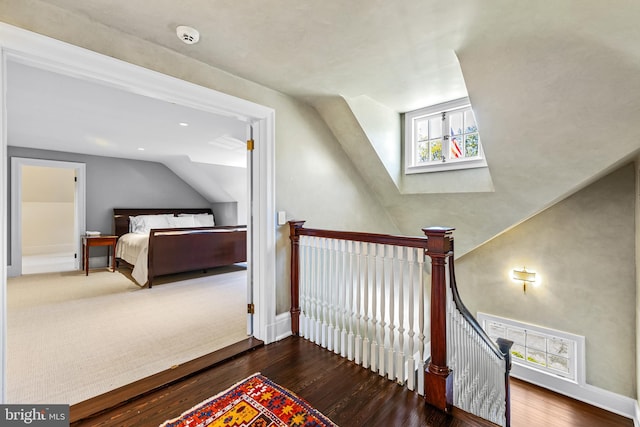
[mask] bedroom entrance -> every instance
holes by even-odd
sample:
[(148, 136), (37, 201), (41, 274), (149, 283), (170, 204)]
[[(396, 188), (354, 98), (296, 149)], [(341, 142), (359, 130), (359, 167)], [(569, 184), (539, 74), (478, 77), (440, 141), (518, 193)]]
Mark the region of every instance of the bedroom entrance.
[[(21, 273), (7, 281), (7, 316), (11, 339), (8, 354), (7, 402), (64, 402), (75, 404), (248, 339), (252, 318), (247, 316), (248, 267), (246, 231), (229, 230), (223, 238), (221, 226), (245, 225), (251, 191), (248, 180), (250, 157), (243, 141), (252, 126), (246, 122), (168, 103), (153, 98), (9, 61), (7, 79), (11, 92), (6, 106), (12, 145), (6, 149), (11, 159), (13, 178), (15, 263)], [(87, 229), (118, 237), (120, 266), (113, 272), (98, 267), (107, 266), (105, 248), (79, 251), (77, 246)], [(119, 158), (110, 157), (98, 144), (89, 148), (79, 133), (98, 135), (101, 141), (119, 141)], [(28, 262), (33, 256), (70, 259), (73, 265), (33, 271)], [(149, 152), (165, 151), (170, 160), (149, 157), (130, 149), (133, 140)], [(238, 145), (242, 148), (225, 154), (239, 166), (215, 163), (220, 158), (206, 158)], [(73, 260), (76, 253), (88, 253), (90, 269), (79, 271)], [(157, 228), (183, 228), (179, 237), (152, 233)], [(201, 152), (189, 151), (189, 139), (203, 142), (202, 133), (208, 137)], [(79, 183), (86, 183), (88, 203), (76, 203)], [(127, 257), (139, 246), (126, 246), (129, 236), (148, 249)], [(129, 220), (144, 217), (142, 230), (132, 230)], [(89, 222), (78, 231), (79, 205)], [(39, 106), (37, 114), (30, 115), (24, 97)], [(178, 206), (170, 215), (155, 212), (155, 208)], [(28, 352), (29, 342), (39, 342), (39, 352)], [(231, 251), (227, 243), (231, 235), (239, 250)], [(90, 179), (77, 179), (85, 167)], [(127, 225), (119, 228), (118, 216), (126, 219)], [(69, 129), (70, 115), (78, 124)], [(66, 274), (51, 274), (51, 270), (66, 270)], [(216, 191), (206, 187), (211, 182), (218, 185)], [(135, 208), (122, 213), (120, 206)], [(64, 355), (60, 348), (74, 348)], [(39, 160), (34, 157), (52, 158), (61, 160)], [(39, 119), (37, 130), (30, 124)], [(146, 266), (147, 274), (136, 274)], [(224, 135), (214, 139), (215, 131)], [(66, 141), (63, 148), (55, 142)], [(199, 231), (184, 230), (195, 226)], [(244, 252), (232, 257), (230, 252)]]
[(79, 242), (85, 223), (84, 164), (79, 163), (43, 160), (39, 159), (13, 157), (11, 164), (12, 181), (11, 204), (13, 210), (11, 218), (12, 226), (12, 271), (8, 274), (15, 277), (24, 274), (71, 271), (79, 269)]
[[(13, 64), (20, 64), (73, 77), (86, 83), (122, 90), (179, 106), (197, 109), (206, 114), (219, 115), (241, 121), (252, 130), (256, 148), (253, 153), (254, 162), (247, 187), (252, 188), (246, 207), (246, 213), (249, 238), (246, 276), (251, 287), (250, 296), (255, 305), (253, 336), (267, 343), (274, 341), (287, 327), (282, 320), (276, 321), (275, 310), (275, 230), (271, 221), (275, 212), (274, 182), (275, 122), (273, 109), (141, 68), (0, 23), (0, 36), (3, 58), (2, 67), (5, 102), (7, 94), (7, 70)], [(1, 375), (0, 401), (6, 402), (12, 399), (6, 388), (7, 376), (17, 383), (21, 377), (13, 377), (4, 369), (8, 364), (7, 341), (10, 349), (18, 348), (12, 331), (7, 331), (7, 317), (0, 317)], [(180, 312), (182, 320), (191, 321), (189, 305), (176, 304), (175, 297), (169, 297), (166, 308), (147, 312), (164, 315), (165, 320), (171, 320), (168, 314)], [(13, 267), (2, 262), (1, 270), (0, 305), (7, 307), (8, 297), (7, 274)], [(7, 165), (8, 148), (6, 129), (11, 127), (6, 114), (0, 115), (0, 133), (3, 139), (3, 164)], [(166, 293), (175, 286), (161, 285), (150, 290), (131, 288), (141, 298)], [(109, 147), (112, 141), (122, 142), (119, 138), (110, 140), (85, 134), (87, 147)], [(148, 178), (147, 174), (139, 173), (138, 180), (129, 182), (125, 185), (106, 187), (126, 197), (132, 184)], [(188, 330), (200, 329), (205, 332), (222, 325), (196, 321)], [(114, 273), (102, 271), (89, 274), (89, 281), (104, 276), (106, 281), (115, 277)], [(156, 321), (141, 323), (145, 336), (155, 329), (161, 329)], [(98, 304), (95, 310), (85, 309), (80, 311), (102, 316), (106, 314), (106, 304)], [(2, 259), (13, 262), (5, 233)], [(115, 316), (107, 316), (109, 327), (104, 334), (116, 334)], [(74, 272), (79, 279), (78, 288), (84, 293), (88, 288), (86, 278)], [(139, 154), (144, 147), (131, 143), (126, 146), (133, 154)], [(119, 168), (113, 167), (107, 176), (113, 179), (121, 176)], [(71, 150), (59, 148), (48, 148), (56, 157)], [(185, 126), (171, 122), (184, 134), (196, 126)], [(140, 196), (126, 201), (126, 205), (140, 205)], [(179, 169), (185, 165), (178, 163), (185, 158), (176, 158), (171, 169)], [(148, 203), (157, 206), (159, 199), (175, 203), (165, 195)], [(112, 368), (120, 366), (120, 361), (109, 364), (108, 374), (113, 376)], [(80, 130), (78, 124), (85, 124), (84, 120), (75, 120), (72, 129)], [(189, 339), (183, 347), (192, 345), (191, 333), (187, 332), (184, 337)], [(92, 221), (109, 212), (100, 212), (89, 217)], [(6, 185), (7, 174), (0, 175), (0, 185)], [(78, 370), (77, 358), (67, 371)], [(92, 171), (91, 182), (96, 182), (93, 165), (86, 165)], [(3, 192), (3, 206), (8, 207), (7, 193)], [(202, 167), (196, 163), (190, 170), (197, 173)], [(246, 292), (242, 316), (246, 319)], [(66, 287), (72, 281), (66, 277), (63, 281)], [(135, 348), (140, 340), (139, 336), (131, 347)], [(139, 358), (132, 358), (133, 363), (139, 365)], [(105, 285), (110, 293), (113, 289), (113, 285)], [(205, 144), (215, 145), (212, 140), (205, 140)], [(86, 299), (78, 298), (77, 303), (84, 303)], [(127, 298), (128, 302), (134, 304), (134, 298)], [(25, 150), (39, 148), (31, 147), (20, 147)], [(75, 326), (82, 326), (82, 322), (75, 321)], [(88, 195), (96, 194), (87, 188)], [(41, 296), (36, 291), (30, 295)], [(70, 97), (58, 97), (66, 101)], [(45, 126), (33, 126), (41, 130)], [(96, 153), (84, 153), (95, 157)], [(201, 302), (209, 300), (200, 297)]]

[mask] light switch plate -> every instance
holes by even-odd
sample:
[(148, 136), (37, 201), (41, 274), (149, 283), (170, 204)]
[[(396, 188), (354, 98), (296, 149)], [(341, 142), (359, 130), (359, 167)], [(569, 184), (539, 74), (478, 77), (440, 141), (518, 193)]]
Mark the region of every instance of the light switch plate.
[(284, 225), (287, 223), (286, 216), (286, 212), (284, 211), (278, 211), (278, 225)]

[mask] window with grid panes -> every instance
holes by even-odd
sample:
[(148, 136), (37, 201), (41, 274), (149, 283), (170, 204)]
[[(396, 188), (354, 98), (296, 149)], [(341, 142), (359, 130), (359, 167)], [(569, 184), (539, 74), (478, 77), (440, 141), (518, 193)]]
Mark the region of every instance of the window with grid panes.
[(480, 167), (486, 166), (475, 117), (467, 98), (449, 102), (405, 113), (405, 173), (417, 173)]

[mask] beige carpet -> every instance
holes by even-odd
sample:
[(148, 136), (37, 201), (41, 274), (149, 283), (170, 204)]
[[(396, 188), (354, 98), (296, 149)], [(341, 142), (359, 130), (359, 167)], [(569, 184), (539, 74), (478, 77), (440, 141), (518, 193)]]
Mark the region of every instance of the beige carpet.
[(80, 272), (29, 275), (8, 279), (8, 371), (8, 403), (63, 403), (74, 404), (203, 355), (246, 338), (246, 270), (234, 267), (211, 270), (208, 275), (192, 274), (182, 281), (170, 281), (181, 277), (171, 277), (157, 281), (152, 289), (141, 288), (129, 279), (126, 271), (112, 273), (106, 270), (91, 271), (88, 277)]

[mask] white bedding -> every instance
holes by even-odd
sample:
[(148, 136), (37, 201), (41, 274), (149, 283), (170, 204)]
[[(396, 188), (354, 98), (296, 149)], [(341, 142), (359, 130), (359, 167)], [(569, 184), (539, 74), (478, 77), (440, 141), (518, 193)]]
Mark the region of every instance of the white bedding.
[(123, 235), (118, 239), (116, 247), (116, 257), (121, 259), (134, 266), (132, 272), (132, 276), (137, 283), (144, 285), (148, 279), (148, 265), (147, 261), (148, 251), (149, 234), (128, 233)]

